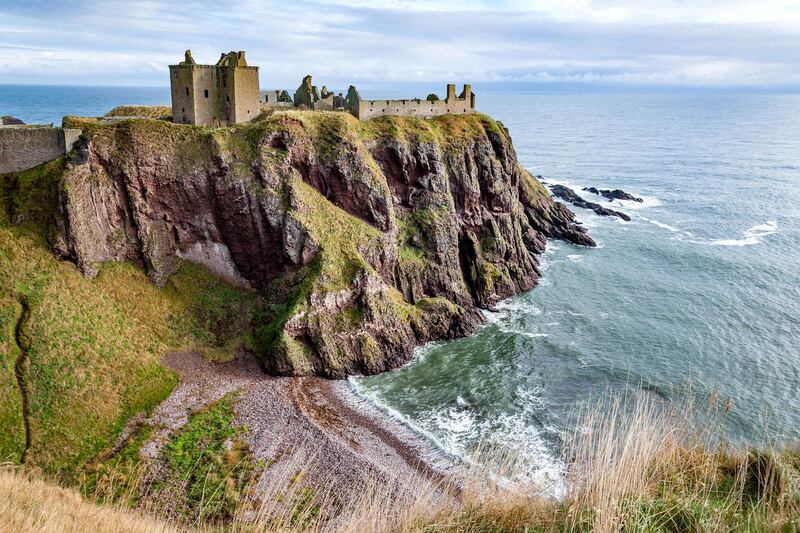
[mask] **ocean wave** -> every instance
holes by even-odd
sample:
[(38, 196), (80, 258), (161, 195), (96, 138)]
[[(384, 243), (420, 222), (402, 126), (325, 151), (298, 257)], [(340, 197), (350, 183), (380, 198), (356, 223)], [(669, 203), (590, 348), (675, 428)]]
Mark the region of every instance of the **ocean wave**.
[[(401, 423), (412, 431), (428, 440), (433, 446), (444, 454), (473, 466), (481, 465), (481, 458), (473, 455), (473, 450), (488, 446), (499, 446), (515, 451), (522, 465), (527, 467), (517, 473), (542, 490), (543, 494), (556, 498), (563, 497), (566, 465), (552, 450), (545, 440), (540, 430), (529, 424), (527, 418), (536, 410), (542, 407), (541, 398), (536, 398), (536, 391), (520, 388), (517, 392), (524, 405), (521, 412), (512, 414), (501, 413), (497, 416), (484, 419), (477, 417), (469, 403), (459, 396), (453, 406), (418, 414), (414, 419), (389, 406), (379, 395), (363, 387), (355, 377), (347, 379), (351, 390), (357, 396)], [(513, 483), (520, 480), (502, 478), (499, 480)]]
[(709, 244), (713, 246), (745, 246), (759, 244), (762, 238), (777, 232), (778, 226), (776, 221), (768, 221), (764, 224), (759, 224), (752, 227), (743, 232), (743, 238), (739, 239), (726, 239), (712, 240)]
[(644, 217), (641, 217), (643, 220), (663, 229), (665, 229), (671, 232), (678, 233), (683, 231), (668, 224), (652, 219)]

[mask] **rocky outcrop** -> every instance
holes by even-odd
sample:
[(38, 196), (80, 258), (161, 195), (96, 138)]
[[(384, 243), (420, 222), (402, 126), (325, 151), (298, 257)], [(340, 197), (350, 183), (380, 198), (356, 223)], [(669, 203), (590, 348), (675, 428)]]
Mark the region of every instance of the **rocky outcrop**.
[(584, 191), (590, 192), (596, 195), (600, 195), (612, 201), (615, 200), (624, 200), (642, 203), (643, 199), (632, 195), (620, 189), (609, 190), (609, 189), (598, 189), (594, 187), (589, 187), (587, 188), (583, 188)]
[(470, 334), (481, 321), (480, 309), (535, 286), (539, 277), (537, 257), (550, 237), (588, 246), (595, 245), (567, 208), (553, 201), (547, 190), (519, 165), (508, 133), (501, 125), (482, 115), (447, 116), (434, 120), (388, 117), (362, 123), (346, 113), (289, 112), (278, 112), (253, 123), (227, 129), (208, 129), (153, 120), (129, 120), (111, 124), (67, 118), (86, 133), (63, 177), (60, 231), (54, 249), (92, 276), (103, 261), (120, 260), (141, 264), (156, 282), (163, 284), (183, 260), (198, 262), (227, 279), (258, 291), (264, 298), (266, 311), (254, 335), (263, 363), (270, 372), (293, 375), (317, 374), (329, 377), (385, 371), (407, 361), (415, 346), (428, 341)]
[(23, 121), (12, 116), (1, 116), (0, 119), (0, 126), (5, 125), (22, 125), (26, 124)]
[(601, 216), (615, 216), (627, 221), (631, 220), (627, 214), (621, 212), (606, 208), (596, 203), (586, 201), (578, 195), (571, 188), (561, 185), (549, 185), (550, 188), (554, 195), (578, 207), (589, 209)]

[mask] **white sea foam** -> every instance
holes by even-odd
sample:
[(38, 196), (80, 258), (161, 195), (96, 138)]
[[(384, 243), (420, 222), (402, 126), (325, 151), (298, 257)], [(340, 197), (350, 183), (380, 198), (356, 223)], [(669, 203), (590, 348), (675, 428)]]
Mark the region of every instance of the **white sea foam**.
[(518, 388), (517, 393), (524, 406), (520, 413), (506, 414), (479, 420), (469, 404), (459, 396), (454, 405), (447, 408), (418, 415), (416, 421), (389, 406), (376, 395), (362, 387), (356, 378), (347, 379), (351, 389), (356, 395), (400, 422), (417, 434), (424, 437), (443, 453), (471, 465), (478, 464), (469, 452), (478, 442), (514, 449), (528, 467), (526, 472), (519, 472), (541, 489), (543, 494), (558, 498), (563, 497), (566, 466), (550, 449), (538, 429), (528, 423), (527, 419), (535, 410), (543, 408), (541, 398), (537, 398), (537, 391)]
[(662, 205), (662, 202), (656, 197), (635, 194), (633, 195), (638, 196), (644, 201), (640, 202), (637, 202), (629, 200), (620, 200), (608, 201), (609, 204), (621, 206), (626, 209), (639, 209), (656, 207)]
[(665, 229), (671, 232), (677, 233), (683, 231), (668, 224), (661, 222), (657, 220), (651, 219), (644, 217), (640, 217), (644, 220), (663, 229)]
[(767, 223), (753, 226), (743, 233), (743, 238), (739, 239), (723, 239), (711, 241), (709, 244), (713, 246), (745, 246), (759, 244), (763, 237), (776, 233), (778, 229), (777, 221), (767, 221)]
[(503, 329), (503, 332), (527, 337), (530, 338), (544, 338), (550, 335), (546, 333), (536, 333), (524, 331), (508, 329)]
[(583, 256), (579, 254), (571, 254), (567, 256), (570, 261), (577, 263), (581, 262), (583, 260)]

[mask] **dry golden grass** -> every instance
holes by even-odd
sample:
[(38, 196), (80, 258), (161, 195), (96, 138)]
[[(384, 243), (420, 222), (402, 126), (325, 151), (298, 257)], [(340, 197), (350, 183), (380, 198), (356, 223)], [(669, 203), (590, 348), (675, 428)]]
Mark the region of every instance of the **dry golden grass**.
[(126, 510), (98, 506), (84, 500), (78, 492), (60, 487), (49, 483), (11, 467), (0, 467), (0, 531), (17, 532), (110, 533), (116, 533), (122, 531), (134, 533), (162, 533), (184, 531), (169, 524)]

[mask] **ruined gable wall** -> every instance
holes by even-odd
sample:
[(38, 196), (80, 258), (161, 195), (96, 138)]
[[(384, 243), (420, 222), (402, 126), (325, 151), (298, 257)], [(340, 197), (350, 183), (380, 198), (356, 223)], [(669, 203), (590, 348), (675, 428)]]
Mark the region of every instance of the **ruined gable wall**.
[[(173, 115), (173, 122), (189, 124), (193, 124), (195, 120), (194, 91), (193, 71), (191, 66), (170, 66), (171, 96)], [(189, 94), (186, 91), (188, 88)]]

